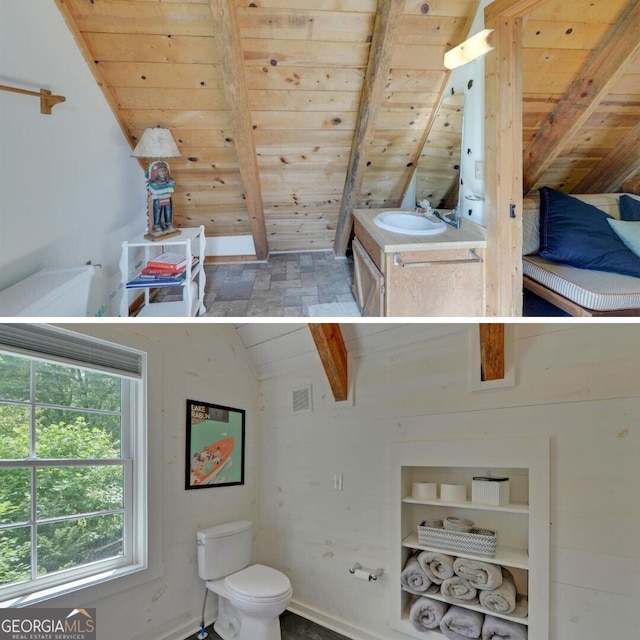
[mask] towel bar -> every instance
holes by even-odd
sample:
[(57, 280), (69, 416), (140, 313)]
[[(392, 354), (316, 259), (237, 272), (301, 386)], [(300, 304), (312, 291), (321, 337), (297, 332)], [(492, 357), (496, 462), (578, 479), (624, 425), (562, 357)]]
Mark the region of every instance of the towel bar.
[(463, 259), (454, 259), (438, 261), (409, 262), (405, 263), (402, 261), (402, 257), (400, 253), (396, 253), (394, 256), (394, 266), (399, 266), (405, 268), (410, 268), (428, 266), (433, 266), (449, 264), (456, 264), (479, 263), (483, 263), (483, 258), (477, 255), (473, 250), (469, 250), (469, 258)]
[(52, 92), (48, 90), (42, 89), (38, 92), (19, 88), (5, 85), (0, 85), (0, 90), (33, 96), (40, 97), (41, 105), (41, 114), (51, 115), (53, 106), (66, 100), (65, 96), (56, 95), (52, 95)]

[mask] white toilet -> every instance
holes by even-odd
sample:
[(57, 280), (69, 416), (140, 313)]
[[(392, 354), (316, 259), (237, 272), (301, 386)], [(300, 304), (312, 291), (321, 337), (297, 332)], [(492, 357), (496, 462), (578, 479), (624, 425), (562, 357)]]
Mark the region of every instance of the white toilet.
[(197, 533), (198, 567), (199, 577), (206, 581), (207, 588), (218, 595), (218, 616), (213, 628), (223, 640), (281, 640), (279, 616), (283, 613), (291, 601), (292, 589), (289, 579), (282, 573), (272, 568), (258, 564), (250, 566), (252, 543), (252, 523), (248, 521), (238, 521), (201, 530)]

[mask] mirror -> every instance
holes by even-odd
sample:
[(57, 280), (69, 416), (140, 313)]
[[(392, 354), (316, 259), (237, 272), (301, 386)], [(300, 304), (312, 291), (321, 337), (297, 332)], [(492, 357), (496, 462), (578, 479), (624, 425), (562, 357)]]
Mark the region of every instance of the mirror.
[(416, 191), (416, 202), (427, 198), (433, 208), (449, 210), (458, 207), (460, 179), (461, 151), (465, 94), (450, 92), (442, 99), (434, 120), (433, 125), (425, 142), (417, 164)]
[(485, 191), (484, 168), (484, 84), (476, 81), (484, 76), (484, 64), (482, 58), (454, 71), (437, 109), (429, 132), (418, 159), (413, 185), (416, 203), (427, 198), (433, 208), (445, 212), (444, 219), (457, 228), (463, 218), (484, 227), (484, 199)]

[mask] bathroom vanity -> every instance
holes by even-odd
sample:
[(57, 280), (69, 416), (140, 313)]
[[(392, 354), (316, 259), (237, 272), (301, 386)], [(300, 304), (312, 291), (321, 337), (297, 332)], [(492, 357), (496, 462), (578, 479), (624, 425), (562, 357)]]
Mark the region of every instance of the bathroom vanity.
[(353, 292), (363, 316), (475, 317), (485, 314), (485, 280), (484, 257), (486, 246), (485, 229), (469, 221), (463, 221), (458, 229), (447, 225), (443, 232), (431, 235), (412, 235), (408, 232), (398, 233), (381, 228), (374, 223), (375, 217), (386, 209), (360, 209), (354, 211), (354, 226), (355, 236), (353, 242), (354, 278)]

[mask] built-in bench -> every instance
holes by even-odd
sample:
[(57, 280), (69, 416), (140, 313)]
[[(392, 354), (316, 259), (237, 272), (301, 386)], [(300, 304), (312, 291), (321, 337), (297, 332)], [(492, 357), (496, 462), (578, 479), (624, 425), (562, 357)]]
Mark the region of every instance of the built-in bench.
[[(523, 284), (524, 288), (573, 316), (640, 316), (640, 278), (628, 275), (573, 267), (565, 264), (544, 259), (538, 255), (539, 245), (539, 220), (540, 200), (537, 196), (525, 198), (523, 205)], [(598, 194), (580, 195), (572, 194), (572, 196), (597, 207), (616, 219), (620, 219), (619, 206), (619, 199), (622, 194)]]

